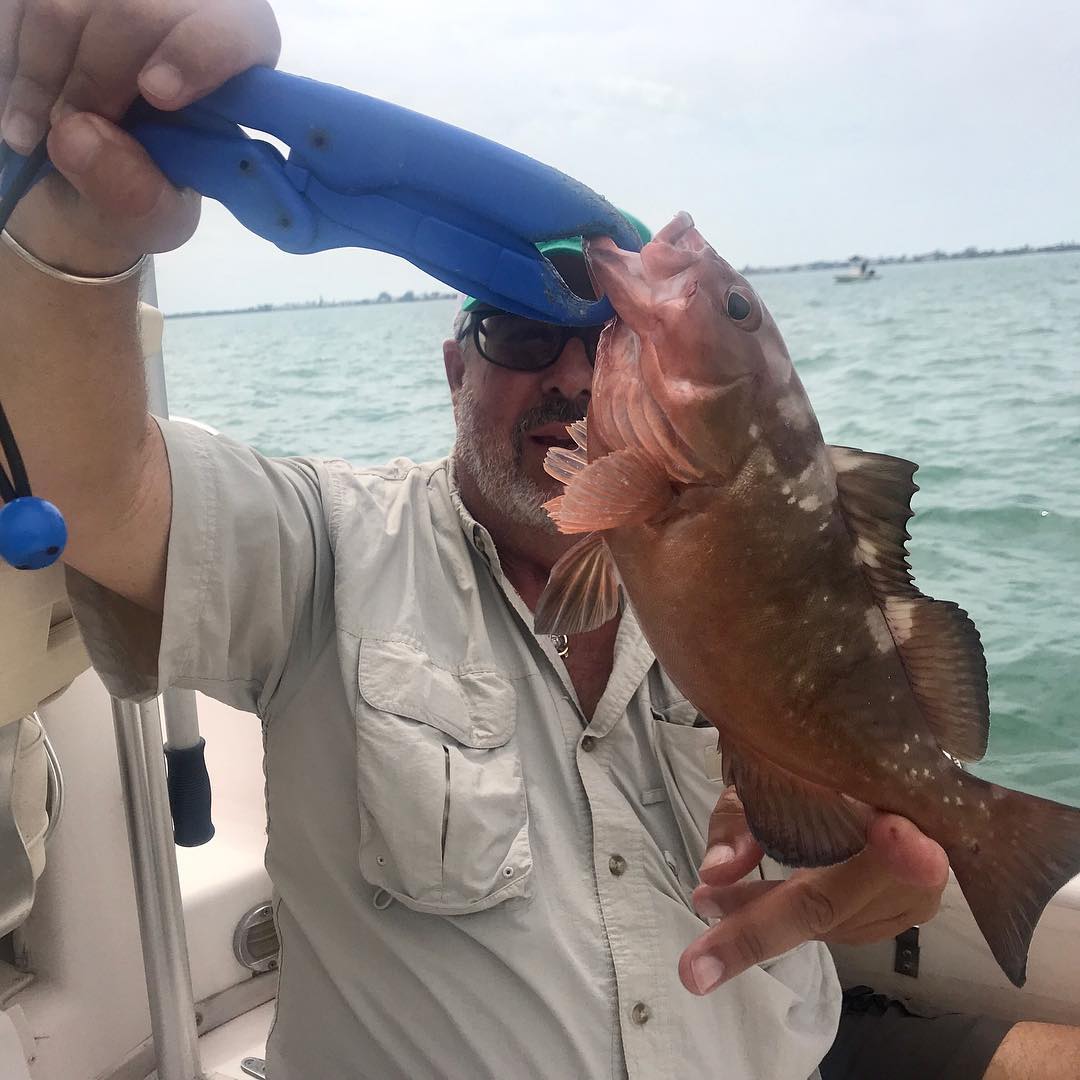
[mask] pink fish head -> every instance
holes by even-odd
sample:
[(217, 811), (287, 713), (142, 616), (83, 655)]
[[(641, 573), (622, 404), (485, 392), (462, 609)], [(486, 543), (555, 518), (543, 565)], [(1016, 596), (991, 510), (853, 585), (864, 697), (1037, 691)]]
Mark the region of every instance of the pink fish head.
[(593, 390), (594, 401), (622, 379), (639, 377), (674, 429), (709, 465), (730, 464), (741, 456), (736, 445), (748, 431), (748, 423), (791, 382), (794, 373), (783, 339), (761, 299), (743, 276), (715, 252), (696, 229), (689, 214), (681, 212), (638, 253), (620, 250), (608, 237), (588, 241), (586, 248), (589, 270), (598, 291), (609, 297), (618, 317), (602, 337), (598, 352)]

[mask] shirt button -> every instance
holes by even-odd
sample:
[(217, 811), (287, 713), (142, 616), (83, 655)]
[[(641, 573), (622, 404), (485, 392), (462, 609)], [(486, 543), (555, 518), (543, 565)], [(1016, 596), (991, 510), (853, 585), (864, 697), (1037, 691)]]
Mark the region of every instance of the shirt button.
[(592, 752), (596, 745), (596, 738), (590, 735), (585, 735), (581, 741), (581, 749), (585, 752)]
[(611, 874), (618, 877), (625, 873), (627, 866), (627, 862), (620, 854), (613, 854), (609, 860), (609, 869)]
[(651, 1011), (647, 1004), (639, 1001), (633, 1007), (631, 1011), (631, 1017), (634, 1023), (640, 1025), (644, 1025), (651, 1018)]

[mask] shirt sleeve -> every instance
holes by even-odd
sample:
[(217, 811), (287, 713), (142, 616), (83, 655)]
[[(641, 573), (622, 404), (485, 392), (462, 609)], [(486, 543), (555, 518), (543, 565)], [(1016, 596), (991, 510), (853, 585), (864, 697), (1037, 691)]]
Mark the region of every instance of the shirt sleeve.
[(95, 668), (113, 695), (141, 702), (172, 686), (195, 689), (233, 706), (262, 716), (277, 688), (287, 661), (302, 664), (332, 631), (332, 556), (323, 506), (328, 474), (323, 463), (301, 459), (270, 459), (241, 444), (183, 423), (158, 420), (167, 450), (173, 494), (163, 615), (148, 612), (68, 567), (67, 578), (71, 603)]

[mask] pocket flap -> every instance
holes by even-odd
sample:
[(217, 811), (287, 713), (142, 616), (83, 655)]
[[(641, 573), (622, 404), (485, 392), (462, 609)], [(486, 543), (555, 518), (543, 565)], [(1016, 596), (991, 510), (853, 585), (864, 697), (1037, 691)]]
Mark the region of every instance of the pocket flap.
[(505, 745), (514, 731), (516, 698), (510, 681), (493, 671), (456, 672), (437, 666), (426, 653), (405, 642), (364, 638), (361, 643), (359, 666), (359, 690), (365, 701), (373, 708), (401, 715), (436, 728), (468, 747), (485, 749)]

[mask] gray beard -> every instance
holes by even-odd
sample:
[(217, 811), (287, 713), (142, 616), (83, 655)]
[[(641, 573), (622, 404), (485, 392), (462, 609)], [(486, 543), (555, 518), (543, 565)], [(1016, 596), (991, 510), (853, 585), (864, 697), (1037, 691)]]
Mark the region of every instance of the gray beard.
[(453, 453), (459, 468), (466, 470), (477, 486), (481, 494), (491, 505), (499, 508), (514, 523), (534, 528), (549, 534), (558, 534), (558, 529), (541, 504), (554, 497), (522, 472), (524, 435), (529, 429), (563, 418), (569, 423), (582, 415), (566, 401), (552, 402), (529, 410), (514, 428), (508, 444), (481, 421), (477, 400), (466, 380), (459, 389), (455, 405), (456, 439)]

